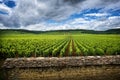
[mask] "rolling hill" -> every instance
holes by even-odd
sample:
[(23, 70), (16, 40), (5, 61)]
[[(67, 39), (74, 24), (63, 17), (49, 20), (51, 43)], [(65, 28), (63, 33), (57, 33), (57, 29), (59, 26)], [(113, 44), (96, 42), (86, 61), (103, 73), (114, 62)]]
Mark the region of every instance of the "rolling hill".
[(101, 31), (89, 30), (81, 29), (77, 29), (71, 30), (73, 29), (69, 30), (58, 30), (44, 31), (33, 31), (21, 29), (0, 29), (0, 35), (5, 34), (82, 34), (80, 33), (85, 34), (120, 34), (120, 28), (118, 29), (110, 29), (105, 31)]

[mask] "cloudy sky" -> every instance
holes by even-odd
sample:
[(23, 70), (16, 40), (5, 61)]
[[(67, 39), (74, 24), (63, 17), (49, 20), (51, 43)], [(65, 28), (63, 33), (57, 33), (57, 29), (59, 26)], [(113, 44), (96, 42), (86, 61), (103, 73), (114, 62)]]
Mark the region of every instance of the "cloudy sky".
[(50, 30), (75, 29), (81, 29), (100, 30), (105, 30), (115, 28), (120, 28), (120, 0), (0, 0), (0, 29), (19, 29), (38, 30), (42, 30), (42, 31), (46, 30)]

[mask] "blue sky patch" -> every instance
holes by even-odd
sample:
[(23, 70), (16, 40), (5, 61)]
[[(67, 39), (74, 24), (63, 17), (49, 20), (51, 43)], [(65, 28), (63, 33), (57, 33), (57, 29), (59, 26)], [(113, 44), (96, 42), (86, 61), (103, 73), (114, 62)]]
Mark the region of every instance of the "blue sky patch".
[(4, 2), (0, 1), (0, 4)]
[(0, 11), (0, 14), (7, 15), (9, 14), (6, 12)]
[(116, 10), (110, 10), (107, 12), (111, 13), (111, 16), (120, 16), (120, 9)]
[[(93, 9), (89, 9), (83, 10), (78, 13), (75, 13), (71, 15), (68, 19), (83, 18), (85, 17), (85, 14), (93, 13), (97, 13), (103, 8), (97, 8), (99, 9), (95, 8)], [(94, 19), (96, 17), (91, 17), (91, 19)]]
[(4, 2), (4, 4), (10, 8), (14, 8), (16, 5), (15, 1), (8, 1), (10, 0)]

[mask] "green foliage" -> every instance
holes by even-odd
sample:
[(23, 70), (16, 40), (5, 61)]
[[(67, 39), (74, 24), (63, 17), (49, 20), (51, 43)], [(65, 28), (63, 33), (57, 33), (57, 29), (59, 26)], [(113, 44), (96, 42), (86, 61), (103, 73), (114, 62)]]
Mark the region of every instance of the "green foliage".
[(76, 53), (78, 57), (81, 53), (81, 50), (77, 47), (76, 48)]
[(56, 46), (56, 47), (52, 52), (52, 56), (58, 56), (60, 52), (60, 51), (64, 46), (66, 43), (66, 41), (65, 41), (60, 44)]
[[(34, 57), (32, 56), (38, 57), (42, 56), (45, 57), (52, 56), (56, 57), (60, 56), (62, 57), (67, 55), (68, 56), (72, 56), (73, 52), (74, 54), (75, 52), (76, 56), (84, 56), (101, 55), (105, 55), (103, 54), (112, 55), (120, 55), (120, 36), (118, 35), (97, 35), (89, 34), (71, 35), (52, 35), (42, 35), (24, 34), (20, 35), (16, 34), (17, 35), (13, 34), (15, 35), (6, 35), (1, 37), (0, 40), (0, 58), (15, 57)], [(66, 51), (69, 47), (69, 51), (68, 52)], [(74, 43), (74, 48), (73, 46)]]
[(99, 55), (104, 55), (104, 51), (100, 48), (96, 48), (95, 51), (96, 54)]
[(109, 54), (116, 55), (120, 55), (120, 48), (114, 47), (110, 47), (112, 48), (107, 48), (106, 53)]
[(50, 52), (50, 49), (46, 49), (48, 50), (43, 51), (43, 56), (45, 56), (45, 57), (49, 56)]
[(69, 56), (71, 56), (73, 52), (72, 45), (72, 41), (70, 41), (69, 53)]
[(95, 49), (90, 47), (88, 49), (88, 54), (91, 55), (95, 55)]
[(88, 56), (89, 54), (88, 53), (88, 49), (84, 48), (83, 49), (83, 54), (84, 56)]
[(70, 41), (68, 41), (61, 50), (60, 53), (61, 58), (62, 57), (65, 56), (65, 52), (68, 46), (69, 42)]

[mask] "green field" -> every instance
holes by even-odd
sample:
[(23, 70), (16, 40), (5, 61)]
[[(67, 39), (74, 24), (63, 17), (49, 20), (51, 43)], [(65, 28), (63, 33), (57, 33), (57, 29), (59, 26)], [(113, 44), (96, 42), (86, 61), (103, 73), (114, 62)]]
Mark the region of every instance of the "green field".
[(10, 34), (0, 35), (0, 56), (1, 58), (16, 57), (58, 57), (75, 56), (91, 56), (102, 55), (119, 55), (120, 53), (120, 35), (114, 34), (115, 35), (111, 34), (76, 34), (77, 35), (73, 34), (74, 35), (70, 34), (51, 35), (45, 34), (22, 34), (16, 33), (18, 34)]

